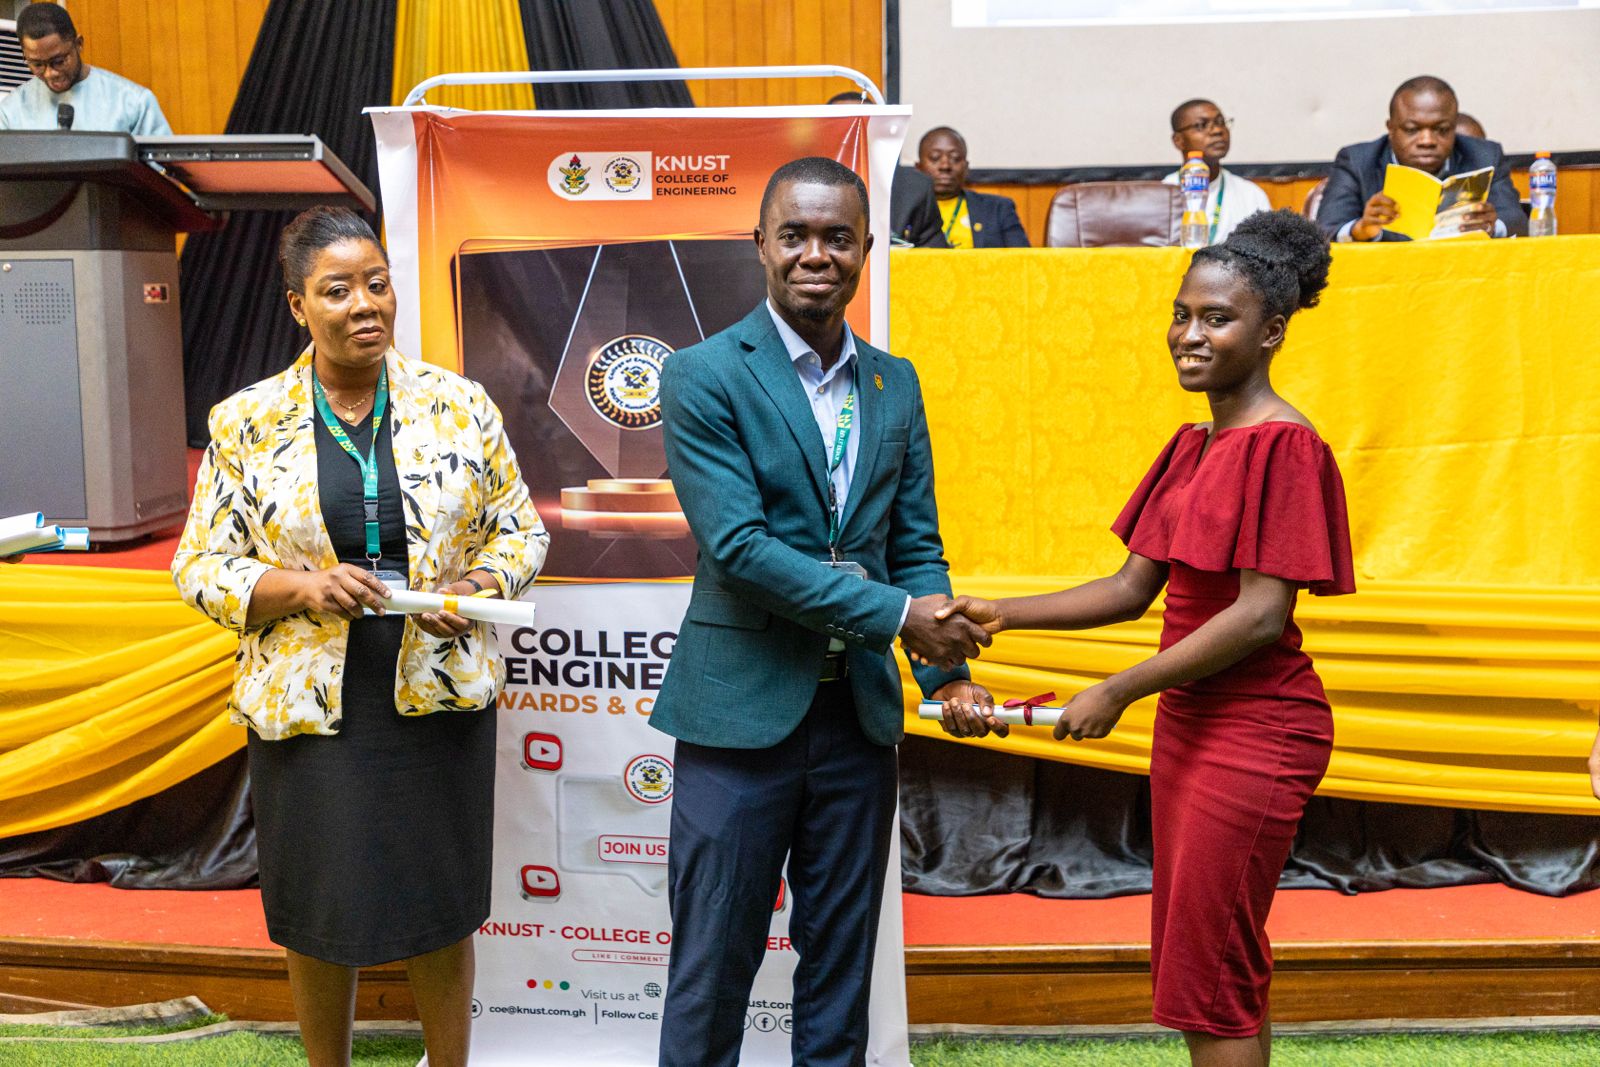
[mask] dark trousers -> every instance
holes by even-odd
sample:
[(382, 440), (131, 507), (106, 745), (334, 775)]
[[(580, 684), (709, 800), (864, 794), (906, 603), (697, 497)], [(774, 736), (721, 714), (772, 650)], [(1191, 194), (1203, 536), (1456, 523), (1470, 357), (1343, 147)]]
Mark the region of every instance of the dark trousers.
[(896, 797), (896, 751), (867, 741), (860, 728), (848, 682), (822, 683), (805, 719), (788, 738), (771, 748), (739, 751), (677, 742), (669, 864), (669, 897), (674, 930), (660, 1048), (660, 1067), (731, 1067), (738, 1062), (753, 981), (764, 955), (784, 862), (787, 857), (791, 939), (799, 960), (795, 971), (791, 1045), (794, 1064), (809, 1067), (853, 1067), (866, 1061), (869, 989)]

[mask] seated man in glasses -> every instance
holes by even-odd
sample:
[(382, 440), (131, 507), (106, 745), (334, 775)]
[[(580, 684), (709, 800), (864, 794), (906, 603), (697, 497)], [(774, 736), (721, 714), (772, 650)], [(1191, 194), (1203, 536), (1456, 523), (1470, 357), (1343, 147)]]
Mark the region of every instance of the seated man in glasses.
[[(1230, 150), (1232, 119), (1225, 118), (1217, 105), (1206, 99), (1192, 99), (1179, 105), (1171, 114), (1172, 142), (1184, 160), (1190, 151), (1200, 151), (1210, 171), (1208, 195), (1206, 209), (1209, 222), (1209, 244), (1218, 244), (1225, 240), (1240, 222), (1258, 212), (1272, 210), (1269, 199), (1260, 186), (1223, 168), (1220, 163)], [(1174, 171), (1163, 179), (1166, 184), (1177, 185), (1179, 178), (1178, 172)]]
[(53, 3), (32, 3), (22, 9), (15, 21), (25, 64), (34, 76), (0, 101), (0, 130), (40, 130), (113, 131), (145, 136), (167, 136), (173, 133), (152, 91), (106, 70), (91, 67), (81, 56), (83, 42), (65, 8)]

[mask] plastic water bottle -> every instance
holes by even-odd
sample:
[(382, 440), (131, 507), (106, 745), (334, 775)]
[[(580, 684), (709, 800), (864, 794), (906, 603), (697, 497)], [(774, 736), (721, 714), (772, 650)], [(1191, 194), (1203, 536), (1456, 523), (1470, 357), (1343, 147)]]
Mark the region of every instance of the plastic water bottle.
[(1529, 225), (1529, 237), (1554, 236), (1557, 231), (1555, 212), (1556, 187), (1557, 183), (1556, 168), (1548, 152), (1538, 152), (1529, 172), (1531, 193), (1531, 207)]
[(1199, 150), (1187, 152), (1187, 157), (1179, 173), (1179, 184), (1185, 203), (1181, 226), (1181, 241), (1184, 248), (1200, 248), (1209, 244), (1209, 222), (1206, 210), (1209, 182), (1209, 168)]

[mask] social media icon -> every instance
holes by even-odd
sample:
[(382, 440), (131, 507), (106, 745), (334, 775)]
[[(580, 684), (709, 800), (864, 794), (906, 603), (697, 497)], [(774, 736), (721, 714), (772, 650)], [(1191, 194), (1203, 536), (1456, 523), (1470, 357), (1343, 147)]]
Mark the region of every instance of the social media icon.
[(546, 771), (555, 771), (561, 768), (563, 761), (563, 745), (556, 735), (529, 731), (524, 737), (524, 767), (531, 770)]
[(521, 894), (528, 899), (552, 899), (560, 896), (560, 882), (558, 873), (551, 867), (539, 865), (524, 865), (521, 870)]

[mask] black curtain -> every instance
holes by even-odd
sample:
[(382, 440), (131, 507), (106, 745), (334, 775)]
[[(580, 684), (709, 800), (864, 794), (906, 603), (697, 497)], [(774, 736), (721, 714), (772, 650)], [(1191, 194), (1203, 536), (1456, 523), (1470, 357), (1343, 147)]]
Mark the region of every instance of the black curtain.
[[(912, 736), (900, 748), (904, 888), (937, 896), (1027, 892), (1046, 897), (1099, 898), (1151, 891), (1151, 843), (1149, 785), (1146, 777), (1018, 756)], [(1590, 817), (1450, 809), (1316, 797), (1309, 803), (1280, 884), (1282, 888), (1326, 888), (1348, 893), (1498, 882), (1551, 897), (1600, 888), (1600, 821)]]
[[(363, 107), (390, 104), (396, 19), (393, 0), (271, 0), (225, 129), (227, 134), (314, 133), (376, 194), (378, 188), (374, 137)], [(293, 212), (240, 212), (218, 233), (193, 235), (184, 248), (180, 271), (187, 423), (190, 443), (201, 447), (208, 441), (207, 418), (211, 407), (240, 388), (285, 369), (310, 340), (289, 316), (276, 257), (277, 238)]]
[[(531, 70), (671, 68), (679, 66), (652, 0), (519, 0)], [(551, 110), (695, 106), (683, 81), (659, 82), (591, 83), (533, 86), (537, 108)]]
[(257, 858), (245, 752), (240, 752), (155, 795), (72, 825), (0, 840), (0, 876), (35, 876), (70, 882), (107, 882), (119, 888), (147, 888), (216, 890), (250, 887), (257, 883)]

